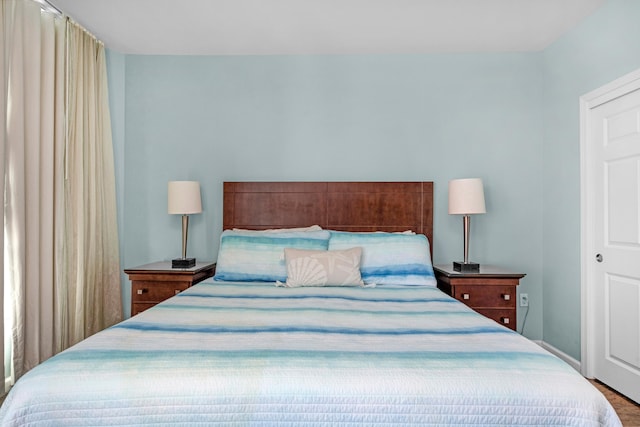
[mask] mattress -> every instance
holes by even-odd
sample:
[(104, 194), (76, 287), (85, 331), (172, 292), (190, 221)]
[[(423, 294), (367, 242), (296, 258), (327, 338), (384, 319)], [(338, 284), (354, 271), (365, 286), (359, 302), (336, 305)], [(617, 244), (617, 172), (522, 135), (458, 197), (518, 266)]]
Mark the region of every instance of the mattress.
[(269, 284), (203, 282), (136, 316), (95, 335), (37, 366), (17, 382), (0, 411), (1, 425), (137, 425), (141, 424), (262, 425), (505, 425), (620, 426), (614, 410), (598, 390), (564, 362), (518, 334), (478, 314), (433, 287), (350, 287), (282, 288)]

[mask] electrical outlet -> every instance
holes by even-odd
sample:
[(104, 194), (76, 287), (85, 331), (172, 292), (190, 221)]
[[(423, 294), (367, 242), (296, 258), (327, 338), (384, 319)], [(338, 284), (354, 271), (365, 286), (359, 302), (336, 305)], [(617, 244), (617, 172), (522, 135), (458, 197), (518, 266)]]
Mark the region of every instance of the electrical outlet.
[(528, 293), (522, 293), (519, 295), (520, 299), (520, 306), (523, 307), (528, 307), (529, 303)]

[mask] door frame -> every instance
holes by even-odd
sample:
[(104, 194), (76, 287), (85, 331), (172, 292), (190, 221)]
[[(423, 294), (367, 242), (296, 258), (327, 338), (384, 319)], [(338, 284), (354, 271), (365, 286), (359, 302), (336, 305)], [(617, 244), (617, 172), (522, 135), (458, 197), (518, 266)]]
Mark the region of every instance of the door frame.
[(588, 378), (595, 378), (595, 341), (596, 319), (589, 314), (594, 312), (595, 305), (600, 303), (593, 298), (596, 282), (594, 275), (594, 257), (596, 253), (592, 230), (595, 226), (594, 219), (590, 209), (593, 203), (591, 189), (595, 178), (590, 166), (593, 154), (590, 148), (589, 142), (591, 138), (590, 130), (591, 120), (591, 110), (605, 103), (640, 89), (640, 68), (580, 97), (580, 153), (581, 211), (581, 374)]

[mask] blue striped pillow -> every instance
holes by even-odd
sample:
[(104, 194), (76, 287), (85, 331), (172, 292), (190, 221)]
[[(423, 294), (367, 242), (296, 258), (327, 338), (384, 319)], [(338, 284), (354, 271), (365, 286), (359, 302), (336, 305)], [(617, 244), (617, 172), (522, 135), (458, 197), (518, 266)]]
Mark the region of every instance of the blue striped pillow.
[(312, 250), (327, 250), (330, 233), (326, 230), (314, 231), (284, 232), (256, 233), (249, 231), (241, 231), (227, 230), (222, 232), (214, 280), (223, 281), (234, 281), (265, 282), (286, 281), (287, 276), (286, 265), (284, 257), (284, 248), (290, 248)]
[(363, 281), (368, 284), (389, 285), (417, 285), (436, 286), (437, 283), (434, 276), (430, 254), (429, 242), (425, 235), (419, 234), (387, 233), (380, 232), (366, 233), (340, 232), (332, 231), (329, 243), (329, 250), (341, 250), (356, 247), (362, 247), (361, 274)]

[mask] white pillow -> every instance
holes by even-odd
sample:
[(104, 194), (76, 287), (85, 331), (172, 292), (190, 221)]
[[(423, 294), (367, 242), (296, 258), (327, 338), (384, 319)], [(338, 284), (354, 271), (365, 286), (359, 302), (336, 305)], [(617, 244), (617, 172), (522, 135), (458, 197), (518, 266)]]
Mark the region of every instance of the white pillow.
[(312, 250), (304, 250), (289, 248), (284, 249), (287, 273), (286, 287), (328, 286), (363, 286), (360, 270), (360, 262), (363, 248), (355, 247), (349, 249), (332, 251)]

